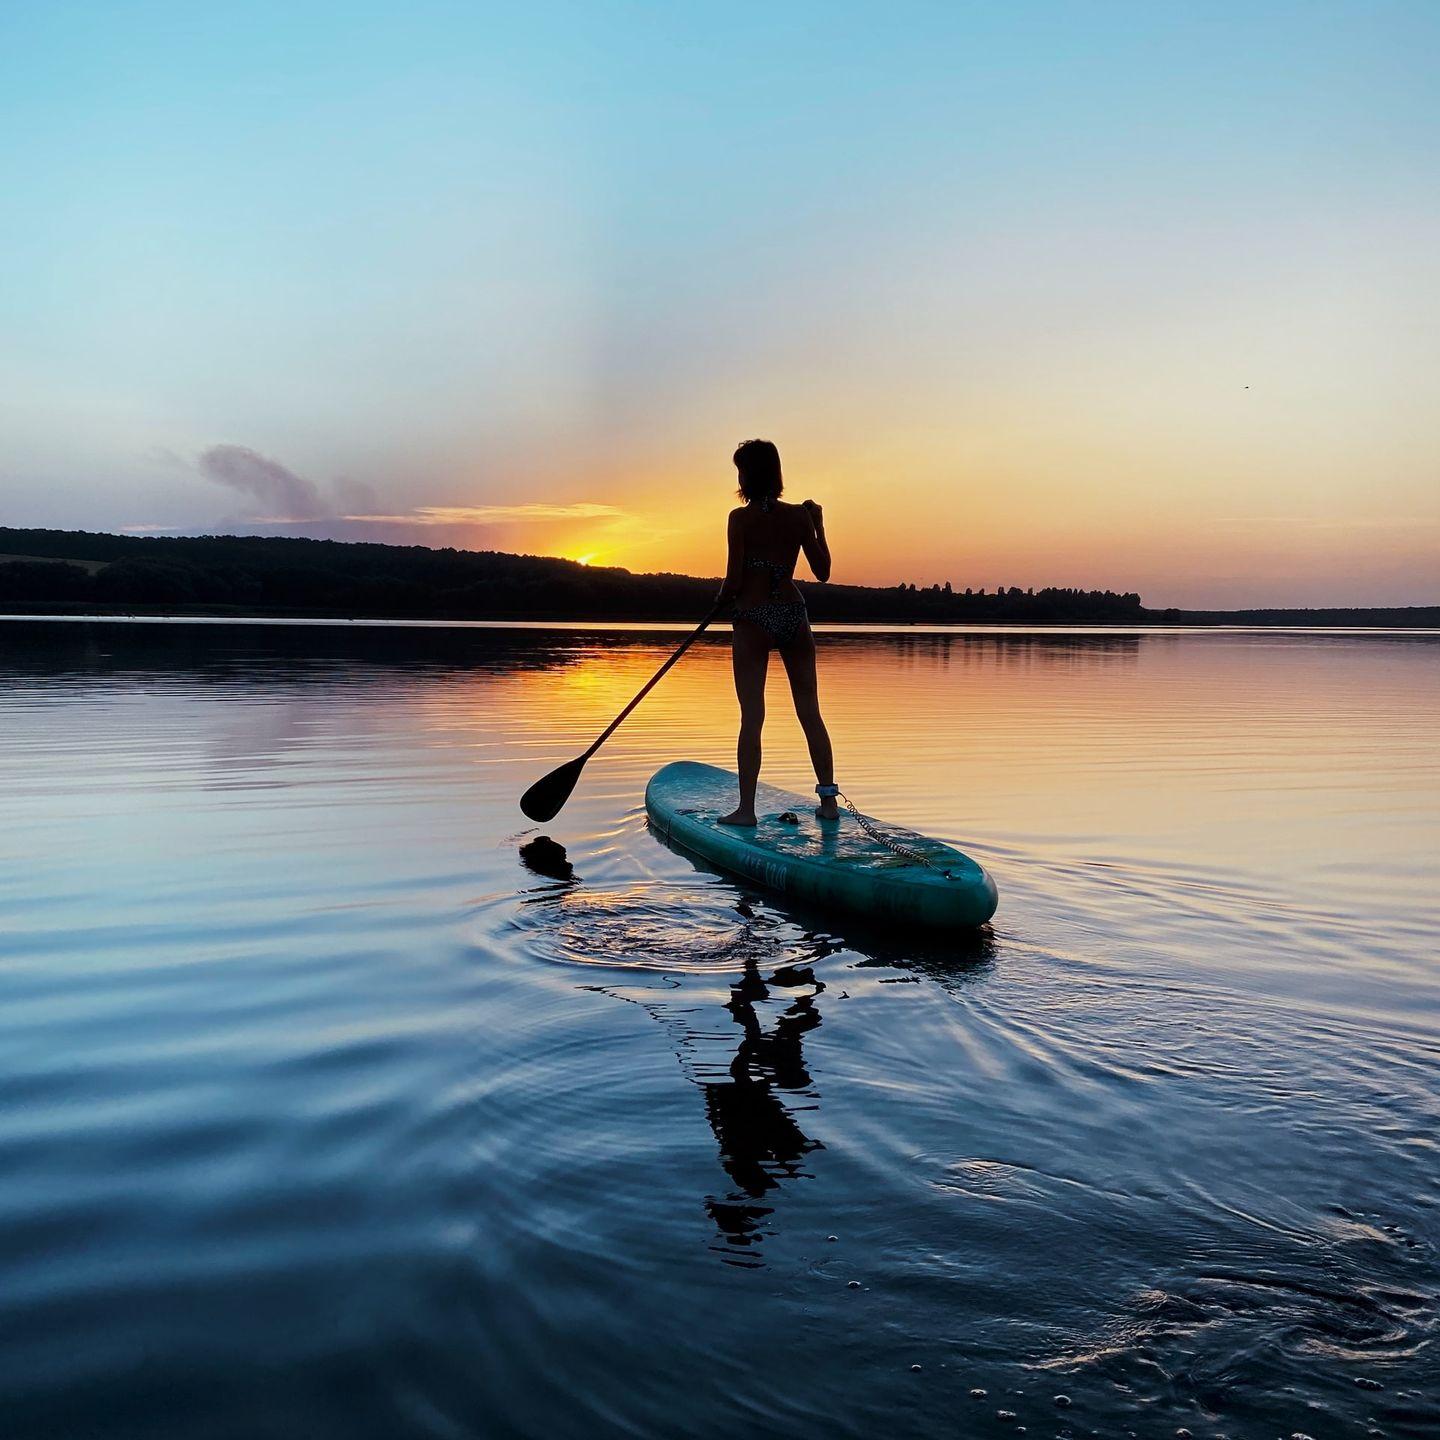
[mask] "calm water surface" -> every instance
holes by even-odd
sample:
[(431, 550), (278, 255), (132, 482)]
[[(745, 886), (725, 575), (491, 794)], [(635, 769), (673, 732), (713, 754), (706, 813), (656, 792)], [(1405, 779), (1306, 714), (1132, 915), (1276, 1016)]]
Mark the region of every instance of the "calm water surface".
[[(724, 644), (700, 645), (599, 757), (550, 833), (570, 850), (571, 879), (529, 871), (516, 795), (537, 775), (582, 748), (675, 643), (656, 632), (0, 623), (0, 1407), (7, 1437), (930, 1436), (1423, 1436), (1440, 1428), (1440, 981), (1434, 943), (1440, 912), (1440, 636), (1258, 633), (849, 635), (825, 637), (822, 676), (846, 790), (869, 810), (961, 844), (993, 871), (1002, 896), (993, 930), (968, 943), (928, 946), (774, 903), (673, 853), (647, 832), (640, 797), (649, 772), (675, 757), (730, 763), (733, 706)], [(795, 789), (811, 783), (776, 676), (765, 777)]]

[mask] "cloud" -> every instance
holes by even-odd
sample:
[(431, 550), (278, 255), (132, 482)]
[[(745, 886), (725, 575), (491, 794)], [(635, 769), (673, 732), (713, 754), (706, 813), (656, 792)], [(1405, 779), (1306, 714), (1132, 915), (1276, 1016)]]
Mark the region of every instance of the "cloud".
[[(387, 540), (397, 543), (469, 545), (475, 541), (477, 527), (576, 521), (602, 521), (607, 532), (632, 525), (635, 518), (613, 505), (591, 502), (554, 503), (545, 501), (467, 505), (424, 505), (393, 512), (370, 484), (341, 476), (322, 487), (292, 471), (282, 463), (247, 446), (220, 443), (206, 449), (189, 462), (202, 476), (247, 498), (244, 514), (225, 516), (215, 526), (224, 533), (258, 529), (297, 532), (317, 538)], [(128, 534), (182, 534), (193, 527), (158, 524), (135, 524), (123, 528)], [(168, 465), (179, 458), (173, 451), (156, 450), (151, 457), (155, 463)]]
[(209, 479), (255, 499), (277, 515), (264, 517), (263, 523), (294, 523), (329, 518), (334, 515), (334, 508), (323, 500), (316, 486), (279, 463), (245, 446), (223, 444), (209, 448), (197, 458), (198, 469)]
[(615, 506), (589, 502), (570, 504), (530, 503), (507, 505), (456, 506), (420, 506), (407, 513), (391, 514), (348, 514), (342, 517), (346, 520), (382, 524), (408, 524), (431, 525), (501, 523), (579, 519), (621, 516), (624, 512)]

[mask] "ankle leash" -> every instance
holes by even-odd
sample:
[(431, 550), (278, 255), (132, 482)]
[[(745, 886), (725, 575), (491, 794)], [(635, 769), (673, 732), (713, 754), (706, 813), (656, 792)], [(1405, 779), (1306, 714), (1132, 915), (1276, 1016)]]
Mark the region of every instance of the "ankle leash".
[[(938, 869), (931, 860), (919, 852), (903, 845), (876, 829), (841, 790), (838, 784), (816, 784), (815, 793), (822, 798), (837, 798), (841, 800), (867, 835), (901, 857), (915, 862), (926, 868)], [(947, 880), (955, 878), (948, 868), (941, 872)]]

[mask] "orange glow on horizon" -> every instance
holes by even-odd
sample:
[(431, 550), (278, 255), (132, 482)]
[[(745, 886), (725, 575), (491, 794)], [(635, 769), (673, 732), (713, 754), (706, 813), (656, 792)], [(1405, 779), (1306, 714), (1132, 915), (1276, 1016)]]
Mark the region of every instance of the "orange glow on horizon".
[[(1440, 603), (1440, 496), (1417, 480), (1404, 503), (1376, 512), (1369, 492), (1346, 482), (1355, 458), (1336, 451), (1341, 440), (1314, 418), (1315, 437), (1293, 455), (1267, 430), (1274, 413), (1263, 406), (1227, 442), (1205, 432), (1197, 414), (1183, 427), (1190, 449), (1177, 461), (1170, 427), (1182, 418), (1139, 409), (1123, 418), (1133, 428), (1118, 435), (1114, 415), (1089, 413), (1081, 405), (1046, 420), (991, 395), (989, 411), (940, 428), (921, 425), (905, 409), (864, 437), (848, 434), (780, 436), (789, 499), (815, 498), (824, 505), (837, 582), (868, 585), (1061, 586), (1139, 592), (1150, 606), (1382, 605)], [(515, 527), (488, 544), (629, 569), (717, 577), (725, 567), (725, 516), (736, 502), (728, 439), (716, 435), (704, 450), (693, 436), (640, 464), (607, 465), (565, 485), (564, 498), (613, 504), (617, 513), (558, 525)], [(1396, 449), (1390, 461), (1409, 468), (1417, 459)], [(1229, 396), (1223, 403), (1230, 411), (1251, 403)]]

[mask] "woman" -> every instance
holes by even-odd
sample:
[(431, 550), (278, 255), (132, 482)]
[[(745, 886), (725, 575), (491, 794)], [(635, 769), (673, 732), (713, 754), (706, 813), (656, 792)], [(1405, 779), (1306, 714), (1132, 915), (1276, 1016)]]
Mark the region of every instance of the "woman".
[(733, 456), (739, 475), (739, 493), (746, 503), (728, 516), (728, 571), (716, 601), (734, 604), (732, 662), (741, 718), (737, 750), (740, 805), (718, 823), (739, 826), (755, 826), (755, 795), (760, 767), (765, 685), (770, 649), (777, 648), (786, 669), (797, 714), (806, 738), (817, 781), (817, 815), (824, 820), (838, 819), (831, 744), (818, 703), (815, 645), (804, 602), (792, 579), (795, 565), (802, 548), (815, 579), (826, 582), (832, 569), (820, 505), (808, 499), (799, 506), (782, 501), (783, 480), (778, 448), (768, 440), (743, 441)]

